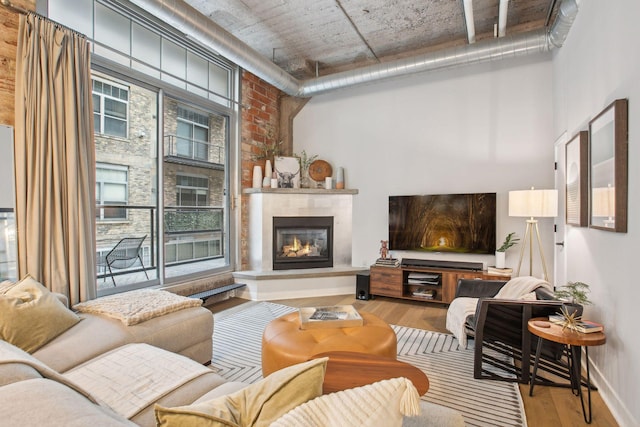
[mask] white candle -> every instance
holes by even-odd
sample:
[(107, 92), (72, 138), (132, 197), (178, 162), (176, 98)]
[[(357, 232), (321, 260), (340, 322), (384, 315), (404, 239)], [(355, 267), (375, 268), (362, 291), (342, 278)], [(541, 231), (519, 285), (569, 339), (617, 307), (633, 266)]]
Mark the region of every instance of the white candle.
[(328, 189), (332, 189), (332, 177), (326, 177), (325, 180), (325, 188)]

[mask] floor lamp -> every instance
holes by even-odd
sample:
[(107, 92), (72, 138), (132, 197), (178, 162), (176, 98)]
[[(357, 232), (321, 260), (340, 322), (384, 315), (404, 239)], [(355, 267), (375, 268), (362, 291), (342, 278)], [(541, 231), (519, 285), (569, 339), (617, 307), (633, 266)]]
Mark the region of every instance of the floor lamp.
[(548, 276), (546, 263), (540, 237), (537, 218), (544, 217), (556, 217), (558, 209), (558, 193), (556, 189), (546, 190), (537, 190), (532, 187), (530, 190), (509, 191), (509, 216), (516, 217), (527, 217), (525, 234), (522, 245), (520, 255), (516, 276), (519, 276), (525, 248), (528, 240), (529, 244), (529, 275), (533, 275), (533, 253), (534, 239), (533, 234), (535, 233), (544, 272), (544, 280), (548, 281)]

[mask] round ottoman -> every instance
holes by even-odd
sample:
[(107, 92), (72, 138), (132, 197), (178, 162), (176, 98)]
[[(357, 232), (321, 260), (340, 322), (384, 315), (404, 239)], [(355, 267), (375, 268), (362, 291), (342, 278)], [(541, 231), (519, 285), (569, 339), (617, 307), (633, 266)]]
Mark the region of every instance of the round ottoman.
[(394, 331), (387, 323), (372, 314), (360, 312), (363, 322), (363, 326), (340, 328), (321, 328), (304, 330), (300, 328), (299, 312), (294, 312), (278, 318), (269, 323), (264, 331), (262, 339), (262, 372), (265, 377), (271, 373), (288, 366), (307, 361), (317, 354), (332, 351), (345, 351), (371, 354), (396, 359), (397, 353), (397, 339)]

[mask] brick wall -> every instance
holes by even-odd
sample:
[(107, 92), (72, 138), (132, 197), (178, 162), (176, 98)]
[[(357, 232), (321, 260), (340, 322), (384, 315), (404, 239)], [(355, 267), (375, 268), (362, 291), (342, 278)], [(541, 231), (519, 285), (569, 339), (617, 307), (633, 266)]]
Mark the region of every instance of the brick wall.
[[(14, 110), (15, 94), (15, 75), (17, 39), (19, 20), (19, 14), (3, 6), (0, 6), (0, 124), (14, 126), (15, 120)], [(12, 2), (15, 6), (30, 10), (35, 10), (36, 0), (17, 0)]]
[[(252, 173), (254, 164), (259, 164), (264, 168), (265, 160), (254, 160), (255, 156), (259, 156), (261, 152), (259, 148), (259, 144), (276, 144), (279, 139), (280, 131), (279, 126), (280, 118), (279, 101), (283, 93), (274, 87), (247, 71), (243, 71), (242, 78), (242, 96), (241, 163), (241, 180), (242, 188), (250, 188), (252, 184)], [(241, 269), (246, 271), (249, 267), (248, 212), (249, 197), (243, 194), (242, 198), (240, 251), (241, 259)]]

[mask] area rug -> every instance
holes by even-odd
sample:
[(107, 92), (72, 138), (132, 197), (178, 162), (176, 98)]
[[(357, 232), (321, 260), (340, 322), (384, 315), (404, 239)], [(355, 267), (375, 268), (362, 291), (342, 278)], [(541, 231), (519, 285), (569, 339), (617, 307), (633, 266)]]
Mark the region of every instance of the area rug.
[[(427, 401), (449, 407), (462, 413), (468, 426), (527, 426), (522, 400), (517, 383), (488, 380), (477, 380), (473, 378), (473, 343), (471, 340), (467, 349), (460, 348), (452, 335), (405, 327), (392, 325), (398, 338), (398, 360), (412, 364), (426, 373), (430, 383), (429, 391), (421, 398)], [(264, 328), (273, 319), (298, 309), (292, 307), (266, 302), (253, 302), (216, 314), (214, 323), (212, 368), (228, 380), (252, 383), (262, 379), (261, 366), (261, 339)]]

